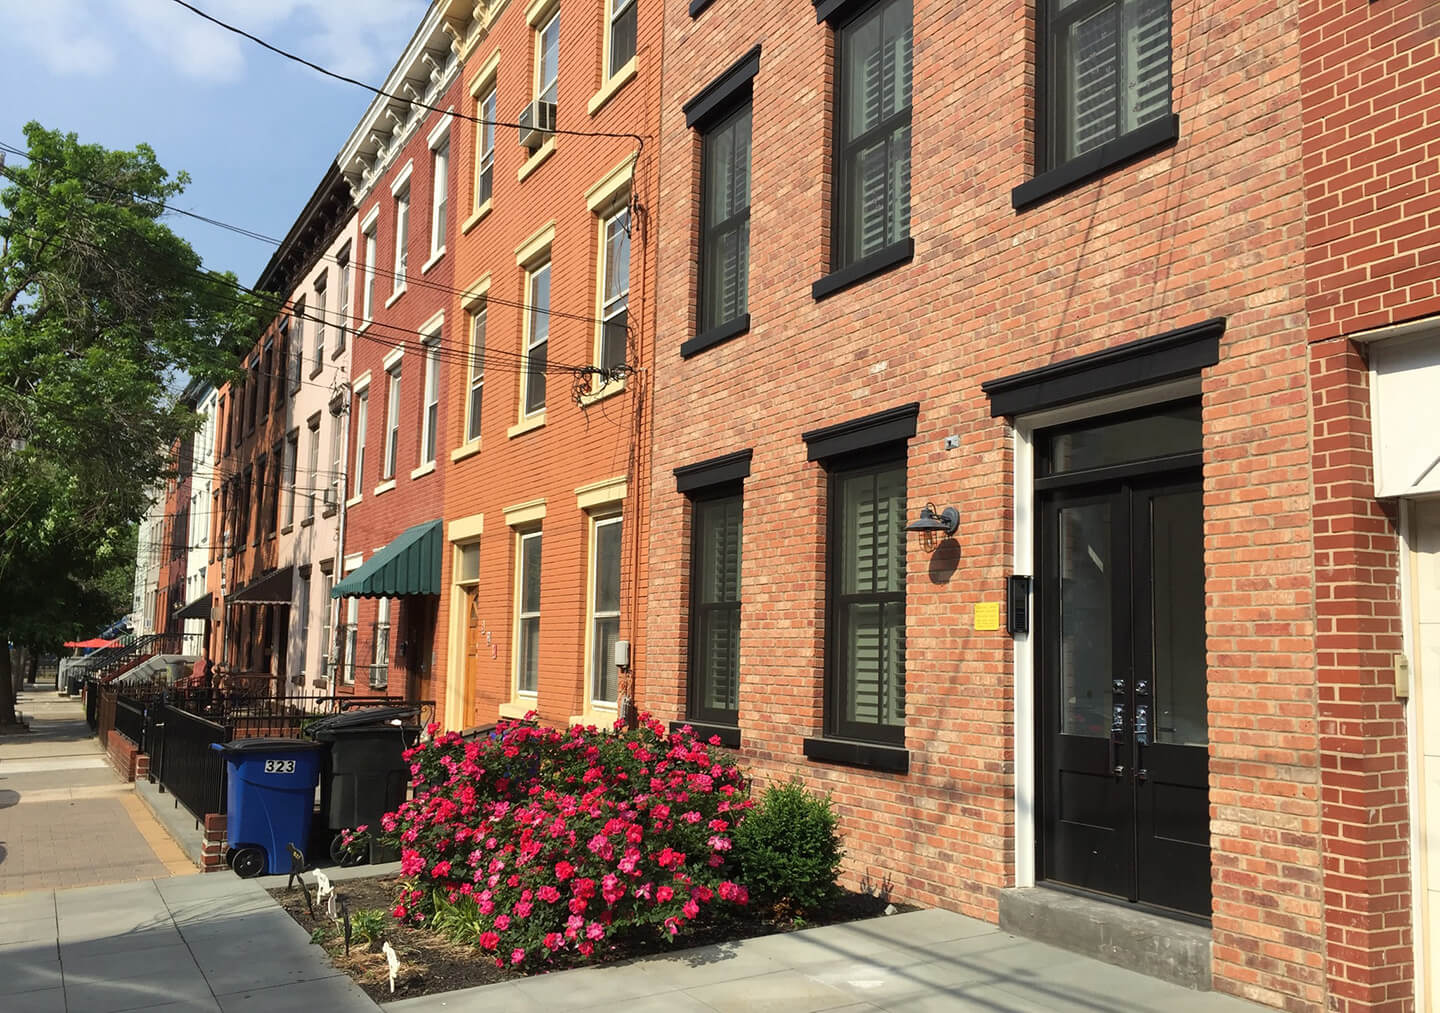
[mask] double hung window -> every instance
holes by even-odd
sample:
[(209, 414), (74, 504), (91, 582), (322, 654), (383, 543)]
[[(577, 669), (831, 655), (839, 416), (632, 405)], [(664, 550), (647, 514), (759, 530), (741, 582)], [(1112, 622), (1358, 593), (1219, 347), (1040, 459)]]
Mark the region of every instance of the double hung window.
[(614, 648), (619, 635), (620, 615), (622, 518), (615, 516), (592, 521), (592, 555), (590, 567), (593, 578), (591, 593), (591, 683), (590, 690), (592, 703), (616, 704), (618, 689), (618, 671), (614, 659)]
[(306, 668), (306, 654), (308, 647), (308, 636), (310, 597), (310, 577), (308, 573), (300, 573), (295, 580), (297, 584), (295, 628), (290, 634), (290, 641), (300, 646), (299, 673), (303, 685), (303, 678)]
[(358, 650), (358, 598), (351, 597), (346, 599), (347, 605), (344, 650), (344, 670), (343, 681), (347, 684), (354, 684), (356, 669), (356, 657)]
[(494, 175), (496, 106), (496, 90), (492, 87), (477, 104), (476, 147), (476, 179), (474, 205), (477, 210), (491, 200), (493, 193)]
[(426, 350), (425, 358), (424, 395), (422, 408), (421, 465), (432, 464), (436, 458), (438, 434), (439, 384), (439, 353), (441, 336), (438, 332), (425, 341)]
[(388, 373), (388, 385), (386, 427), (382, 480), (394, 479), (397, 464), (399, 424), (401, 369), (398, 363)]
[(287, 490), (284, 520), (284, 526), (287, 530), (294, 524), (295, 502), (298, 491), (296, 487), (296, 478), (298, 462), (299, 440), (298, 431), (290, 433), (287, 438), (285, 446), (285, 476), (284, 483)]
[(432, 151), (432, 204), (430, 249), (432, 258), (437, 257), (445, 251), (447, 223), (449, 142), (447, 138), (439, 143)]
[(537, 102), (555, 104), (558, 100), (558, 42), (560, 23), (560, 15), (558, 11), (539, 28), (536, 34), (536, 83), (535, 96)]
[(601, 332), (598, 364), (608, 378), (613, 370), (626, 362), (628, 330), (628, 305), (630, 262), (630, 212), (628, 204), (603, 221), (603, 234), (601, 274)]
[(363, 492), (364, 471), (368, 417), (368, 389), (355, 393), (355, 444), (351, 493), (352, 497), (359, 497)]
[(388, 674), (390, 647), (391, 617), (391, 598), (380, 598), (377, 603), (376, 619), (373, 629), (373, 660), (370, 670), (369, 683), (371, 688), (385, 688), (388, 684)]
[(483, 301), (470, 315), (470, 339), (465, 442), (480, 440), (484, 381), (487, 306)]
[(395, 233), (396, 237), (395, 260), (392, 299), (404, 291), (407, 286), (409, 212), (410, 208), (410, 191), (408, 184), (395, 194)]
[(838, 102), (834, 257), (831, 270), (837, 270), (888, 250), (909, 238), (910, 212), (912, 28), (911, 0), (880, 0), (837, 28), (836, 35)]
[(327, 678), (332, 678), (331, 665), (336, 657), (335, 645), (332, 641), (333, 632), (332, 623), (332, 607), (331, 592), (334, 581), (332, 570), (322, 569), (321, 578), (322, 628), (320, 642), (322, 654), (322, 675)]
[(528, 300), (526, 351), (522, 377), (522, 414), (526, 417), (544, 412), (546, 405), (546, 369), (548, 353), (548, 341), (550, 326), (550, 297), (551, 265), (548, 261), (531, 270), (527, 276)]
[(517, 583), (516, 688), (518, 693), (533, 694), (538, 691), (538, 677), (541, 583), (542, 535), (540, 531), (521, 533), (518, 538)]
[(314, 356), (311, 373), (312, 377), (319, 373), (323, 365), (325, 352), (327, 323), (326, 319), (327, 309), (327, 282), (328, 272), (322, 274), (314, 284), (313, 305), (316, 318)]
[(703, 135), (702, 210), (698, 329), (701, 334), (745, 316), (748, 310), (748, 265), (750, 218), (750, 182), (752, 103), (748, 99)]
[(310, 520), (315, 515), (315, 503), (320, 482), (319, 474), (320, 454), (320, 419), (318, 413), (308, 421), (309, 437), (308, 466), (305, 476), (306, 484), (304, 494), (306, 504), (305, 517)]
[(337, 257), (338, 267), (337, 316), (338, 323), (335, 353), (344, 351), (351, 315), (351, 270), (350, 249), (348, 243), (346, 247)]
[(362, 295), (362, 323), (369, 323), (373, 318), (376, 270), (376, 263), (378, 255), (378, 222), (372, 221), (364, 233), (364, 255), (365, 259)]
[(1044, 136), (1044, 168), (1051, 169), (1153, 122), (1171, 115), (1171, 0), (1046, 0), (1043, 50), (1047, 60), (1049, 117)]
[(637, 12), (638, 0), (607, 0), (609, 15), (609, 62), (606, 77), (615, 77), (635, 55), (637, 38)]

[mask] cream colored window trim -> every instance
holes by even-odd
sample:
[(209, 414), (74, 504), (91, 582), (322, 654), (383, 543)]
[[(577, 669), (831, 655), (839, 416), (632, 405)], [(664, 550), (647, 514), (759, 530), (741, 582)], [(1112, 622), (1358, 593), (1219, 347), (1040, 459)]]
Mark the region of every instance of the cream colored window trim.
[(464, 291), (461, 298), (462, 306), (467, 312), (471, 312), (479, 306), (486, 299), (491, 283), (491, 275), (487, 273), (470, 284)]
[(346, 573), (350, 572), (362, 565), (364, 561), (364, 552), (346, 555), (343, 559), (343, 568)]
[(623, 203), (622, 195), (627, 198), (633, 183), (635, 156), (630, 154), (603, 177), (589, 188), (586, 193), (587, 206), (592, 213), (598, 215), (611, 213)]
[(529, 711), (537, 709), (538, 694), (522, 693), (517, 693), (517, 700), (500, 703), (497, 708), (497, 715), (502, 718), (517, 719), (523, 719)]
[(471, 97), (477, 100), (493, 85), (496, 80), (501, 59), (501, 51), (497, 48), (486, 60), (472, 79), (469, 85), (469, 93)]
[(623, 475), (583, 485), (574, 489), (578, 508), (583, 511), (588, 511), (598, 507), (622, 502), (626, 497), (628, 489), (627, 479)]
[(468, 542), (482, 537), (484, 530), (484, 514), (475, 514), (451, 521), (448, 526), (448, 539), (452, 542)]
[(394, 368), (402, 362), (405, 349), (403, 345), (394, 347), (386, 356), (383, 361), (383, 365), (384, 371), (388, 373), (393, 372)]
[(396, 489), (396, 480), (392, 478), (381, 483), (374, 488), (373, 495), (377, 496)]
[(427, 147), (433, 151), (448, 140), (451, 122), (455, 110), (455, 106), (450, 106), (441, 116), (436, 126), (427, 137)]
[(352, 392), (357, 395), (366, 392), (371, 385), (372, 377), (372, 370), (366, 370), (363, 374), (354, 381), (352, 385)]
[(528, 268), (545, 259), (554, 241), (556, 233), (556, 222), (552, 219), (515, 248), (516, 264), (521, 267)]
[(450, 452), (452, 462), (457, 462), (473, 456), (479, 453), (482, 448), (482, 440), (478, 438), (461, 445)]
[(356, 495), (345, 501), (345, 505), (347, 509), (352, 508), (363, 502), (363, 493)]
[(390, 189), (392, 196), (396, 197), (408, 186), (413, 171), (414, 163), (412, 158), (405, 166), (396, 177), (391, 184)]
[(522, 164), (517, 173), (517, 180), (522, 182), (537, 169), (554, 153), (556, 146), (556, 136), (552, 135)]
[(403, 296), (408, 289), (404, 284), (404, 279), (397, 279), (397, 284), (403, 286), (396, 289), (384, 304), (384, 308), (389, 309)]
[(461, 228), (462, 234), (466, 234), (470, 231), (484, 218), (490, 213), (493, 205), (493, 198), (487, 200), (478, 208), (462, 223)]
[(506, 526), (514, 528), (532, 525), (543, 520), (546, 515), (546, 501), (544, 497), (503, 508)]
[(511, 426), (507, 430), (507, 438), (513, 438), (543, 427), (546, 422), (546, 414), (543, 410), (530, 416)]
[[(630, 59), (615, 75), (603, 83), (600, 88), (590, 99), (587, 104), (587, 112), (592, 118), (631, 80), (636, 77), (638, 70), (638, 54)], [(608, 51), (603, 57), (608, 64)]]
[(626, 384), (624, 378), (612, 380), (589, 392), (581, 395), (581, 406), (586, 407), (620, 394), (626, 390)]
[(435, 471), (436, 469), (436, 462), (432, 460), (418, 467), (410, 472), (410, 478), (413, 480), (421, 478)]
[[(429, 318), (417, 329), (422, 341), (430, 341), (438, 336), (444, 325), (445, 311), (441, 309)], [(390, 367), (387, 365), (387, 372)]]
[(426, 274), (437, 264), (442, 260), (448, 248), (442, 246), (440, 249), (433, 253), (430, 257), (421, 267), (421, 272), (422, 276)]
[(555, 8), (559, 6), (559, 0), (532, 0), (526, 10), (526, 22), (533, 29), (539, 29), (549, 18)]

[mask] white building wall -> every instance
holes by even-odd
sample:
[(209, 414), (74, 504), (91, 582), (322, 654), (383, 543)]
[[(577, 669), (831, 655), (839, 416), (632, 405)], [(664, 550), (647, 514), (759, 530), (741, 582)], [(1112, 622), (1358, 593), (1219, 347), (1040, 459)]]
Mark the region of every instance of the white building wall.
[[(195, 437), (192, 459), (191, 506), (186, 573), (186, 604), (205, 594), (211, 530), (212, 494), (215, 487), (214, 457), (218, 406), (218, 391), (209, 387), (202, 393), (197, 405), (197, 411), (203, 422)], [(204, 652), (204, 635), (206, 624), (205, 619), (187, 619), (184, 625), (186, 655), (198, 655)]]

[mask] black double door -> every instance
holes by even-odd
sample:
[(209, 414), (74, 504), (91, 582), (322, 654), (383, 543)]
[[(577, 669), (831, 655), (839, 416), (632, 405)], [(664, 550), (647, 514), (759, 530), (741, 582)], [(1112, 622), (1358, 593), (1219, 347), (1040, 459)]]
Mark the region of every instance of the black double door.
[(1041, 866), (1045, 879), (1131, 901), (1208, 917), (1210, 893), (1202, 499), (1199, 473), (1188, 453), (1145, 464), (1103, 468), (1037, 481), (1040, 571), (1037, 586), (1040, 789), (1042, 815)]

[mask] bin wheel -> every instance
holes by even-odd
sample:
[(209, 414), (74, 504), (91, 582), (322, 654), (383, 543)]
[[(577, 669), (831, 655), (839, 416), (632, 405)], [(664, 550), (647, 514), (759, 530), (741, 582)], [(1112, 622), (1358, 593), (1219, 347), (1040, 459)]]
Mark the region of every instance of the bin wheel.
[(256, 846), (246, 846), (235, 849), (232, 866), (237, 875), (241, 878), (253, 878), (262, 874), (265, 870), (266, 858), (264, 849)]
[(349, 851), (344, 847), (342, 835), (338, 833), (331, 839), (330, 850), (330, 858), (336, 864), (342, 867), (351, 867), (363, 864), (367, 857), (364, 853), (359, 854)]
[(234, 860), (237, 850), (235, 847), (228, 847), (225, 853), (224, 860), (227, 867), (233, 868)]

